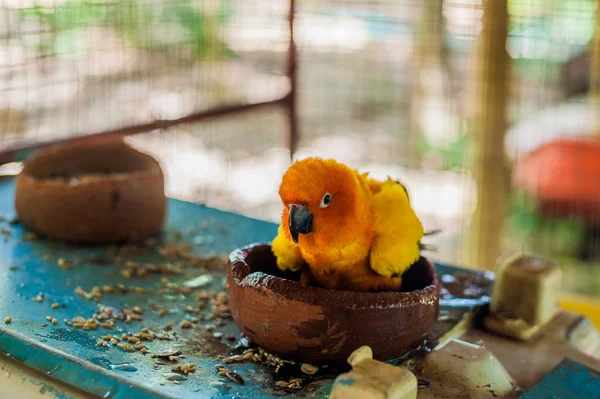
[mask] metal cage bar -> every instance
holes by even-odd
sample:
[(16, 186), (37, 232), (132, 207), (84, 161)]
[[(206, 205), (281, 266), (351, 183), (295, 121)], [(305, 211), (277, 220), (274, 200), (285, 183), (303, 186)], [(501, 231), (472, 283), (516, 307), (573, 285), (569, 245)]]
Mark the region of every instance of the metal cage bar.
[(182, 124), (201, 121), (206, 119), (220, 117), (271, 106), (282, 106), (286, 109), (288, 129), (287, 133), (288, 139), (287, 141), (291, 159), (296, 150), (299, 137), (297, 114), (297, 49), (294, 39), (294, 23), (296, 7), (295, 0), (289, 0), (288, 24), (289, 28), (289, 46), (287, 52), (286, 74), (290, 82), (290, 89), (286, 95), (269, 101), (221, 106), (198, 112), (193, 112), (178, 119), (161, 119), (142, 124), (138, 124), (82, 135), (45, 141), (24, 141), (0, 150), (0, 165), (13, 162), (21, 162), (33, 152), (50, 145), (68, 142), (90, 140), (108, 136), (126, 136), (149, 132), (158, 129), (165, 129)]

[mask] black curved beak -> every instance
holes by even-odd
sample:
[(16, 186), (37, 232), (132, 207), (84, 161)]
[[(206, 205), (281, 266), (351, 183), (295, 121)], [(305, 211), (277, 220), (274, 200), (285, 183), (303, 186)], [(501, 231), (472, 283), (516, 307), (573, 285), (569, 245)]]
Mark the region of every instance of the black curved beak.
[(302, 205), (291, 204), (293, 205), (290, 205), (288, 222), (291, 235), (294, 242), (298, 243), (299, 234), (307, 234), (311, 232), (312, 228), (312, 215), (308, 209)]

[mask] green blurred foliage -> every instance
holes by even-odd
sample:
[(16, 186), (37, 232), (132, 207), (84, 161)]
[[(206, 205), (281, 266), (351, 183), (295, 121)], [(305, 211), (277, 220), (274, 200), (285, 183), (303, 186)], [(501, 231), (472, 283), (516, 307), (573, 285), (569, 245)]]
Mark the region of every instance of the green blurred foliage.
[(222, 0), (220, 9), (216, 12), (204, 10), (203, 1), (184, 0), (152, 2), (132, 0), (110, 1), (100, 1), (68, 0), (53, 7), (38, 6), (20, 9), (20, 17), (24, 20), (36, 19), (40, 22), (45, 32), (34, 45), (43, 53), (55, 53), (64, 56), (76, 56), (87, 50), (87, 42), (86, 27), (97, 27), (113, 30), (135, 47), (155, 51), (163, 51), (177, 46), (184, 49), (189, 47), (194, 58), (202, 58), (210, 56), (219, 56), (230, 52), (220, 36), (222, 25), (227, 22), (232, 13), (231, 0)]
[(468, 156), (471, 145), (469, 135), (466, 133), (460, 133), (448, 142), (443, 144), (438, 144), (433, 142), (424, 134), (420, 134), (418, 140), (418, 148), (422, 155), (427, 156), (434, 156), (440, 158), (442, 161), (442, 170), (453, 171), (461, 171), (468, 167)]
[(519, 31), (546, 40), (556, 37), (561, 37), (561, 45), (586, 45), (593, 36), (595, 28), (594, 14), (597, 4), (597, 0), (508, 0), (509, 24), (509, 32)]
[(551, 257), (559, 256), (577, 258), (585, 239), (586, 227), (582, 221), (555, 217), (551, 215), (542, 215), (539, 210), (535, 201), (523, 192), (513, 193), (507, 224), (507, 233), (516, 239), (521, 240), (526, 249)]

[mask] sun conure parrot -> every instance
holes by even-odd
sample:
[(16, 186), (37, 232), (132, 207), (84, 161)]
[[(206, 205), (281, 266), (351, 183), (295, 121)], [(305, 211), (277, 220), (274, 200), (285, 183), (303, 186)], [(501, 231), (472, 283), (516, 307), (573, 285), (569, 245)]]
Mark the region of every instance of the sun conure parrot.
[(360, 173), (336, 161), (317, 158), (309, 158), (294, 162), (284, 175), (278, 192), (284, 205), (281, 223), (271, 246), (280, 270), (301, 271), (301, 282), (330, 289), (358, 291), (376, 291), (399, 290), (402, 283), (402, 274), (420, 258), (421, 240), (425, 234), (421, 222), (411, 207), (409, 197), (403, 185), (390, 179), (382, 182), (368, 177), (368, 173)]

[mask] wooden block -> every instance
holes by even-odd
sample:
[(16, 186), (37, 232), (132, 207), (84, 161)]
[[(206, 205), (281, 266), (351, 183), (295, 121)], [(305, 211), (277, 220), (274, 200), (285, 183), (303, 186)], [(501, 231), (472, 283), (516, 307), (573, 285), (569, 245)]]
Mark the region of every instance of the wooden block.
[(405, 368), (393, 366), (389, 364), (372, 359), (372, 352), (370, 348), (365, 346), (360, 348), (349, 357), (348, 361), (353, 367), (353, 371), (338, 376), (334, 382), (330, 398), (337, 399), (416, 399), (417, 391), (417, 380), (414, 374)]
[(540, 259), (524, 255), (519, 251), (500, 261), (496, 274), (490, 307), (490, 315), (485, 318), (484, 323), (486, 330), (519, 340), (529, 340), (558, 312), (558, 295), (560, 291), (561, 273), (559, 268), (553, 263)]

